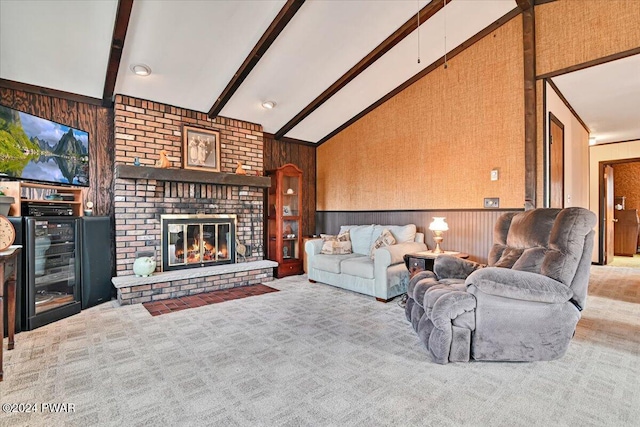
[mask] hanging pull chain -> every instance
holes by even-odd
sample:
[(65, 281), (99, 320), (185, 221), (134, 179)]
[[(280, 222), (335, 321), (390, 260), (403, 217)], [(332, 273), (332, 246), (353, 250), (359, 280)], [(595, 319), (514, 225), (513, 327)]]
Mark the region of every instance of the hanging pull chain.
[(448, 68), (447, 57), (447, 27), (446, 14), (446, 10), (447, 1), (443, 0), (443, 9), (445, 9), (443, 12), (444, 16), (444, 68), (446, 69)]
[(417, 55), (417, 63), (420, 64), (420, 13), (420, 5), (419, 0), (417, 0), (417, 5), (418, 9), (417, 16), (417, 46), (418, 50)]

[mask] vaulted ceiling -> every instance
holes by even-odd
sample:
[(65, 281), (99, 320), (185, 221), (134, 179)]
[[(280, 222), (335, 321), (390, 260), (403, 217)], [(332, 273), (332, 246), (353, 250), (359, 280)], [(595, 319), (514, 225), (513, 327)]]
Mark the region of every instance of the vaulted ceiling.
[[(515, 0), (213, 0), (111, 0), (89, 1), (61, 0), (44, 1), (22, 0), (1, 0), (0, 5), (0, 80), (36, 86), (110, 102), (115, 94), (122, 94), (208, 113), (261, 124), (266, 132), (314, 143), (321, 142), (372, 105), (483, 30), (518, 8)], [(140, 77), (130, 69), (134, 64), (145, 64), (153, 70), (149, 76)], [(266, 110), (261, 103), (273, 100), (275, 108)]]

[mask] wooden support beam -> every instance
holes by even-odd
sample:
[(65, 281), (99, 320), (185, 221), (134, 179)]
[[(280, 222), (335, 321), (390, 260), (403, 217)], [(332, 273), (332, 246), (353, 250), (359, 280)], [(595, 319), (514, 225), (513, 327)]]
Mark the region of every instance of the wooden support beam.
[(349, 83), (415, 30), (420, 25), (424, 23), (452, 0), (433, 0), (420, 10), (419, 15), (420, 19), (418, 24), (416, 17), (412, 17), (408, 20), (399, 28), (342, 76), (301, 111), (280, 129), (275, 134), (275, 139), (280, 139), (287, 133)]
[(517, 4), (520, 9), (524, 11), (529, 9), (533, 7), (535, 2), (535, 0), (516, 0)]
[(216, 117), (231, 98), (262, 57), (302, 6), (306, 0), (288, 0), (266, 31), (249, 54), (243, 63), (217, 99), (209, 111), (207, 115), (211, 118)]
[(162, 168), (117, 164), (115, 167), (115, 178), (130, 179), (138, 179), (153, 180), (175, 182), (182, 182), (206, 184), (213, 184), (237, 186), (248, 186), (266, 188), (271, 187), (271, 178), (263, 176), (240, 175), (236, 174), (179, 169)]
[(102, 101), (101, 99), (58, 90), (19, 82), (11, 80), (0, 79), (0, 87), (24, 92), (64, 99), (70, 101), (89, 104), (91, 105), (102, 106)]
[(110, 52), (105, 80), (102, 102), (103, 106), (107, 107), (112, 105), (112, 100), (114, 93), (117, 76), (119, 68), (126, 35), (130, 18), (134, 0), (119, 0), (113, 32)]
[(525, 210), (534, 209), (536, 205), (537, 165), (537, 152), (536, 148), (537, 140), (536, 78), (535, 57), (535, 17), (534, 13), (533, 0), (517, 0), (519, 7), (523, 9), (522, 15), (523, 23), (523, 49), (524, 71), (524, 120), (525, 172), (524, 205)]

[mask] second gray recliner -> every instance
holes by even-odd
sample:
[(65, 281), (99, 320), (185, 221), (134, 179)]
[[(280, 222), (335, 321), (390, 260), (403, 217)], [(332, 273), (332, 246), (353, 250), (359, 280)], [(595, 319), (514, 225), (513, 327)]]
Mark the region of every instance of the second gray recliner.
[(565, 355), (586, 300), (588, 282), (597, 216), (587, 209), (573, 207), (564, 209), (536, 209), (524, 212), (503, 214), (494, 227), (494, 244), (490, 252), (487, 266), (448, 256), (441, 256), (436, 259), (433, 272), (420, 272), (409, 282), (406, 315), (435, 362), (476, 360), (518, 361), (553, 360)]

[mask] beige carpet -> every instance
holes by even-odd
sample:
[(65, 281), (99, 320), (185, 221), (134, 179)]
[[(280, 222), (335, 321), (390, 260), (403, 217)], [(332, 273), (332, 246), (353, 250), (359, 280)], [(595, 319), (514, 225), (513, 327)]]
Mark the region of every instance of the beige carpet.
[(303, 276), (270, 282), (279, 292), (152, 317), (142, 306), (114, 307), (110, 302), (34, 331), (18, 334), (16, 350), (5, 352), (5, 381), (0, 384), (0, 403), (73, 403), (75, 413), (0, 414), (0, 425), (5, 426), (367, 426), (385, 425), (468, 426), (638, 426), (640, 418), (640, 275), (632, 269), (593, 266), (589, 302), (567, 355), (559, 361), (530, 363), (461, 363), (442, 366), (432, 363), (396, 303), (381, 304), (374, 299), (320, 284), (310, 285)]
[(636, 254), (632, 257), (622, 256), (614, 256), (613, 261), (608, 266), (621, 267), (628, 267), (633, 268), (640, 269), (640, 254)]

